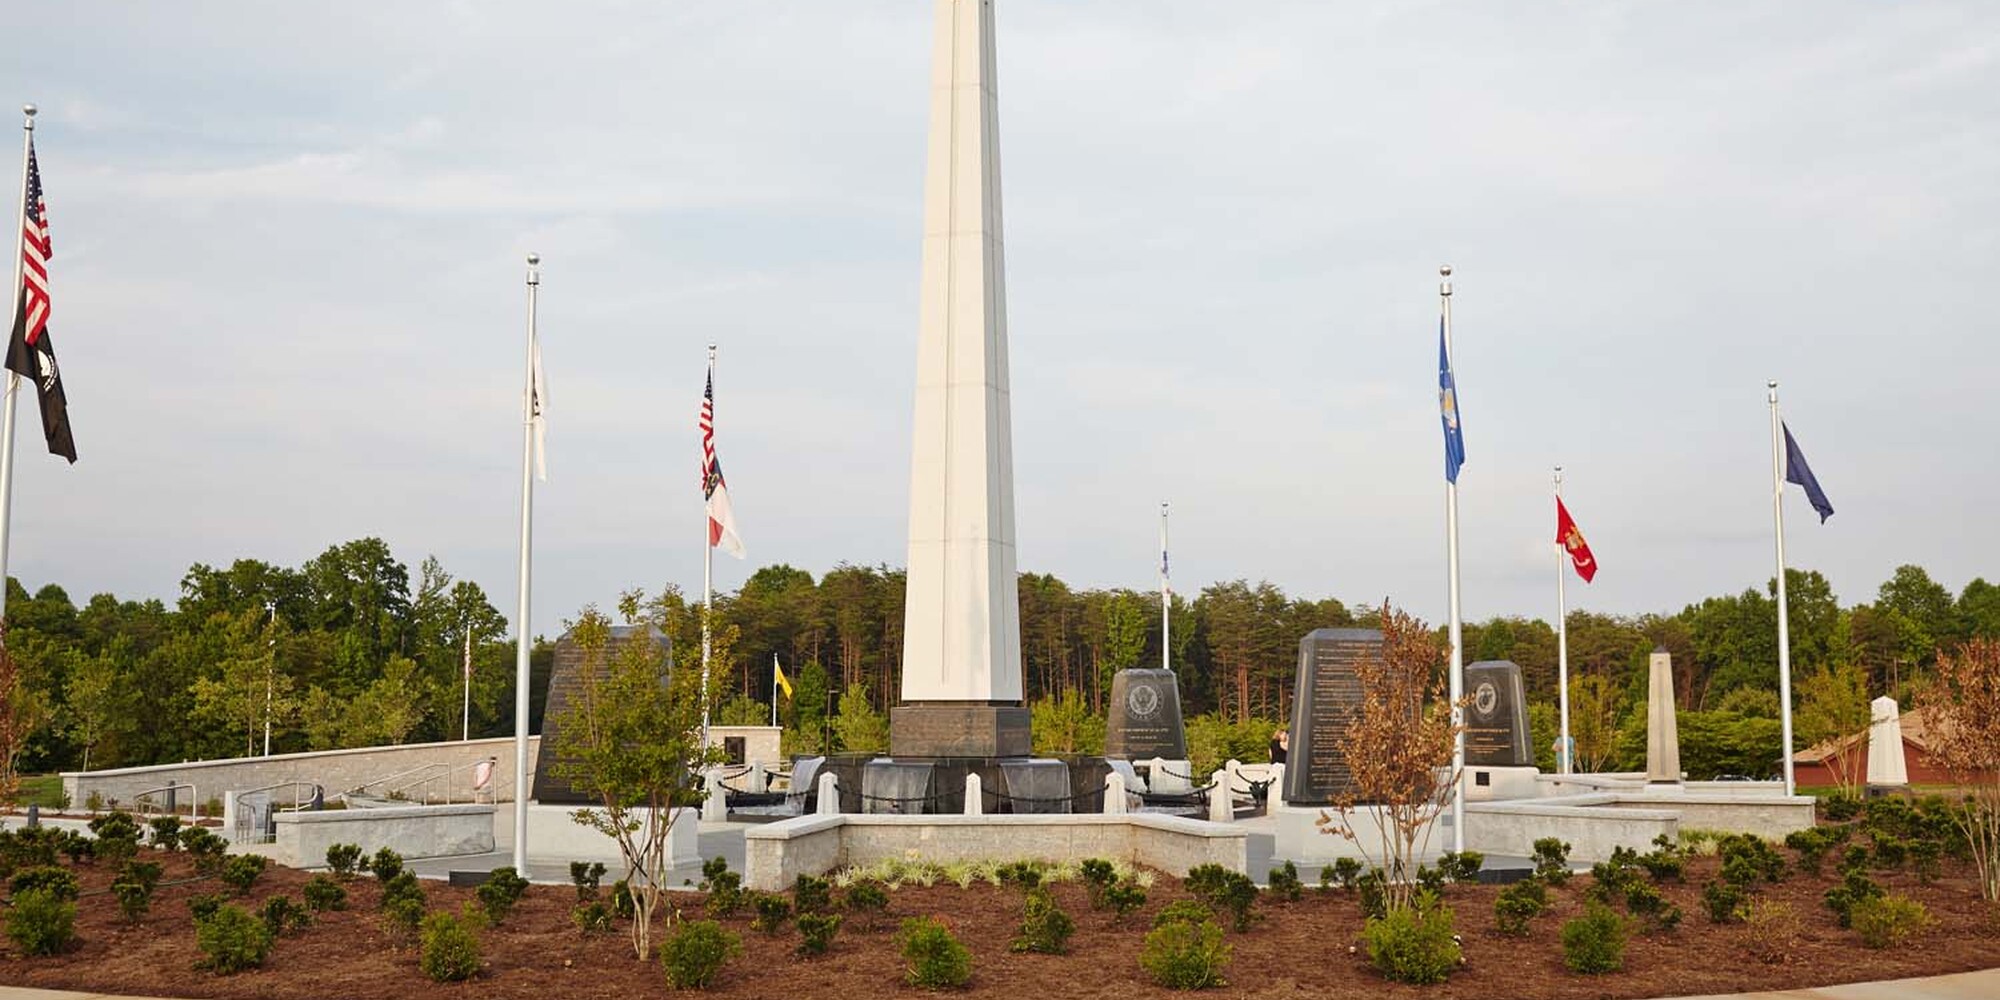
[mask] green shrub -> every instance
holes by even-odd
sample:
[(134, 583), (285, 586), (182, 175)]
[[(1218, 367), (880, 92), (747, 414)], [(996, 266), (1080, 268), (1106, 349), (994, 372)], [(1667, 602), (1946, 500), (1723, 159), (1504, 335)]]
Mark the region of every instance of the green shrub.
[(1271, 894), (1287, 901), (1295, 902), (1301, 899), (1303, 887), (1294, 862), (1286, 860), (1281, 867), (1269, 869), (1267, 876), (1267, 883)]
[(362, 856), (362, 848), (356, 844), (333, 844), (327, 850), (325, 856), (327, 866), (334, 875), (343, 880), (351, 879), (360, 871)]
[(247, 895), (268, 864), (268, 859), (261, 855), (244, 854), (229, 857), (224, 863), (218, 877), (223, 884), (233, 889), (238, 896)]
[(310, 925), (312, 920), (311, 911), (288, 896), (279, 895), (267, 898), (258, 914), (274, 936), (282, 937), (289, 933), (303, 930)]
[(1861, 812), (1861, 801), (1848, 794), (1837, 794), (1820, 799), (1818, 803), (1820, 814), (1825, 818), (1834, 822), (1845, 822), (1852, 819)]
[(1748, 895), (1742, 887), (1728, 882), (1711, 880), (1705, 884), (1702, 894), (1703, 905), (1712, 923), (1722, 924), (1741, 920)]
[(632, 919), (636, 912), (635, 902), (627, 880), (622, 879), (613, 883), (611, 895), (612, 909), (615, 916), (622, 919)]
[(593, 862), (571, 861), (569, 865), (569, 874), (577, 895), (577, 902), (584, 903), (595, 900), (598, 894), (602, 876), (606, 873), (607, 867), (601, 862)]
[(1926, 908), (1922, 903), (1898, 894), (1886, 894), (1855, 901), (1849, 911), (1849, 922), (1867, 948), (1882, 949), (1899, 945), (1929, 925), (1932, 921)]
[(1126, 917), (1146, 904), (1148, 897), (1147, 892), (1133, 880), (1121, 879), (1103, 891), (1104, 904), (1112, 910), (1114, 922), (1121, 922)]
[(712, 984), (723, 967), (742, 950), (740, 938), (713, 920), (695, 920), (684, 922), (662, 942), (659, 951), (669, 984), (677, 989), (702, 989)]
[(1908, 860), (1909, 848), (1908, 842), (1892, 834), (1874, 833), (1871, 837), (1873, 845), (1872, 854), (1876, 867), (1883, 870), (1893, 870), (1901, 868)]
[(426, 915), (426, 902), (420, 897), (399, 896), (386, 900), (381, 909), (381, 917), (386, 930), (392, 934), (406, 939), (417, 934)]
[(79, 883), (74, 871), (59, 866), (49, 865), (29, 868), (16, 874), (10, 882), (10, 892), (14, 895), (35, 891), (44, 892), (60, 900), (73, 901), (79, 897)]
[(1825, 905), (1835, 913), (1839, 927), (1852, 927), (1852, 911), (1856, 905), (1882, 896), (1885, 892), (1880, 885), (1869, 879), (1863, 870), (1849, 869), (1843, 877), (1843, 884), (1827, 890), (1822, 897)]
[(1634, 880), (1626, 885), (1626, 902), (1628, 910), (1633, 914), (1645, 918), (1650, 929), (1661, 930), (1673, 930), (1683, 918), (1679, 907), (1671, 905), (1657, 887), (1649, 882)]
[(385, 910), (393, 902), (406, 899), (414, 900), (420, 905), (424, 904), (426, 894), (415, 874), (410, 872), (400, 872), (383, 884), (379, 905)]
[(162, 873), (162, 867), (159, 863), (133, 860), (126, 863), (110, 887), (119, 904), (121, 912), (128, 921), (136, 923), (149, 910), (150, 902)]
[(1017, 861), (1000, 866), (995, 875), (1003, 885), (1012, 884), (1027, 888), (1032, 888), (1040, 884), (1044, 875), (1045, 865), (1035, 861)]
[(1433, 895), (1443, 895), (1446, 883), (1444, 871), (1419, 863), (1415, 878), (1415, 882), (1419, 892), (1427, 892)]
[(822, 955), (830, 948), (832, 941), (842, 922), (842, 917), (836, 914), (820, 912), (800, 913), (796, 921), (802, 939), (796, 951), (802, 955)]
[(705, 880), (703, 884), (709, 894), (704, 905), (708, 916), (718, 918), (734, 914), (743, 904), (745, 896), (740, 887), (740, 874), (724, 870)]
[(47, 889), (30, 889), (14, 893), (7, 908), (5, 933), (24, 956), (51, 956), (67, 948), (75, 938), (74, 926), (77, 908), (73, 901)]
[(930, 917), (916, 917), (904, 921), (899, 936), (901, 954), (905, 964), (905, 979), (912, 985), (927, 989), (960, 988), (969, 981), (971, 974), (971, 956), (969, 951), (940, 920)]
[(491, 871), (488, 876), (476, 890), (476, 898), (489, 926), (499, 926), (522, 896), (529, 884), (512, 866), (502, 866)]
[(1198, 866), (1190, 870), (1185, 882), (1187, 889), (1205, 903), (1216, 913), (1228, 915), (1233, 929), (1239, 932), (1247, 931), (1253, 919), (1252, 909), (1258, 896), (1256, 885), (1248, 876), (1211, 863)]
[(90, 820), (88, 827), (97, 838), (92, 850), (95, 856), (114, 864), (121, 863), (136, 853), (141, 834), (139, 825), (129, 813), (115, 811)]
[(571, 920), (585, 936), (609, 931), (613, 925), (611, 910), (601, 901), (593, 900), (576, 905), (571, 912)]
[(1561, 886), (1571, 874), (1568, 864), (1568, 854), (1572, 846), (1556, 837), (1535, 839), (1532, 846), (1536, 874), (1553, 886)]
[(194, 895), (185, 901), (193, 920), (198, 923), (209, 918), (223, 905), (225, 897), (220, 894), (212, 893)]
[(1718, 850), (1722, 860), (1722, 873), (1725, 880), (1745, 887), (1760, 877), (1766, 882), (1776, 883), (1782, 880), (1786, 864), (1783, 856), (1768, 842), (1756, 836), (1741, 834), (1729, 834), (1718, 840)]
[(1164, 907), (1154, 918), (1153, 926), (1157, 928), (1173, 922), (1199, 923), (1212, 920), (1214, 916), (1213, 911), (1205, 905), (1193, 900), (1176, 900)]
[(830, 883), (824, 879), (802, 874), (796, 879), (793, 891), (793, 903), (795, 911), (801, 915), (812, 913), (826, 913), (831, 911), (832, 903)]
[(1483, 866), (1484, 854), (1476, 851), (1444, 852), (1438, 859), (1439, 870), (1453, 883), (1472, 883), (1477, 881), (1479, 872)]
[(1924, 839), (1911, 842), (1909, 846), (1909, 852), (1912, 868), (1921, 884), (1929, 885), (1937, 878), (1941, 871), (1941, 858), (1944, 846), (1937, 840)]
[(197, 872), (204, 875), (213, 875), (219, 872), (224, 862), (228, 846), (227, 840), (204, 827), (194, 826), (183, 829), (181, 836), (182, 848), (190, 854)]
[(225, 975), (262, 965), (270, 952), (275, 937), (264, 921), (235, 906), (225, 904), (218, 906), (207, 918), (196, 920), (197, 945), (204, 957), (197, 966)]
[(1870, 853), (1868, 849), (1858, 845), (1847, 847), (1842, 856), (1839, 866), (1839, 870), (1843, 876), (1853, 872), (1864, 872), (1870, 867)]
[(1380, 869), (1371, 869), (1356, 880), (1356, 896), (1359, 909), (1364, 918), (1379, 918), (1387, 915), (1387, 887), (1386, 878)]
[(1548, 896), (1545, 884), (1539, 877), (1531, 877), (1506, 886), (1495, 896), (1494, 907), (1496, 928), (1503, 934), (1511, 936), (1526, 936), (1533, 918), (1546, 911), (1548, 907)]
[(844, 905), (850, 912), (865, 915), (871, 927), (878, 916), (886, 912), (888, 905), (887, 893), (879, 884), (860, 880), (848, 888), (845, 894)]
[(1460, 960), (1461, 952), (1453, 930), (1453, 911), (1430, 893), (1420, 893), (1414, 905), (1393, 907), (1384, 918), (1368, 920), (1364, 926), (1363, 937), (1370, 962), (1386, 978), (1396, 982), (1423, 984), (1443, 982)]
[(420, 968), (428, 978), (436, 982), (461, 982), (476, 976), (481, 964), (481, 948), (479, 940), (469, 922), (447, 913), (440, 912), (425, 916), (421, 925)]
[(1045, 886), (1028, 890), (1025, 900), (1024, 918), (1019, 934), (1010, 945), (1013, 951), (1060, 954), (1067, 952), (1067, 941), (1074, 931), (1074, 921), (1059, 907)]
[(1655, 882), (1681, 881), (1684, 875), (1685, 863), (1683, 855), (1677, 850), (1669, 848), (1662, 848), (1640, 856), (1639, 863)]
[(1106, 903), (1105, 894), (1117, 881), (1116, 867), (1109, 861), (1102, 859), (1086, 859), (1079, 864), (1079, 876), (1086, 885), (1092, 909), (1103, 909)]
[(82, 864), (85, 859), (94, 858), (94, 843), (90, 838), (75, 830), (62, 831), (62, 837), (58, 845), (61, 852), (68, 857), (72, 865)]
[(403, 872), (404, 868), (403, 859), (399, 853), (385, 846), (379, 849), (369, 860), (367, 864), (368, 869), (380, 882), (387, 883)]
[(1203, 919), (1196, 921), (1176, 919), (1160, 923), (1146, 935), (1139, 962), (1158, 984), (1175, 990), (1192, 990), (1226, 985), (1223, 973), (1232, 959), (1232, 947), (1224, 941), (1222, 930), (1203, 913)]
[(154, 847), (171, 852), (179, 849), (179, 834), (182, 824), (177, 816), (163, 816), (152, 819), (148, 824), (150, 829), (149, 843)]
[(1833, 839), (1825, 832), (1827, 828), (1812, 827), (1791, 832), (1785, 839), (1786, 846), (1797, 853), (1800, 868), (1814, 875), (1819, 874), (1825, 853), (1833, 846)]
[(1359, 860), (1349, 857), (1343, 857), (1336, 860), (1333, 865), (1320, 869), (1320, 884), (1322, 889), (1328, 888), (1336, 881), (1342, 889), (1352, 889), (1363, 868)]
[(751, 927), (766, 934), (774, 935), (781, 932), (786, 922), (790, 920), (792, 915), (792, 903), (784, 897), (773, 894), (758, 893), (754, 895), (751, 901), (755, 915), (751, 922)]
[(302, 889), (302, 895), (306, 906), (313, 912), (337, 911), (346, 909), (347, 890), (332, 878), (324, 874), (316, 874), (305, 883)]
[(1591, 903), (1584, 914), (1565, 923), (1561, 930), (1565, 964), (1571, 971), (1587, 974), (1599, 974), (1620, 969), (1629, 930), (1626, 919), (1601, 904)]

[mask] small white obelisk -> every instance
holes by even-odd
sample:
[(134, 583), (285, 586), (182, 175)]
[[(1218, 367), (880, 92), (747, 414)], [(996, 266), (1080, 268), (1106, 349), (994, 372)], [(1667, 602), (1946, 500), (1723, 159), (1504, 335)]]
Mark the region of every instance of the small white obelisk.
[(1870, 787), (1886, 787), (1907, 786), (1909, 782), (1900, 721), (1899, 705), (1894, 698), (1886, 695), (1873, 700), (1866, 775), (1866, 784)]
[[(987, 755), (1027, 752), (1018, 613), (993, 9), (992, 0), (937, 0), (925, 199), (919, 339), (911, 484), (902, 695), (905, 705), (892, 714), (892, 754)], [(974, 731), (963, 745), (940, 748), (938, 737), (966, 727)], [(961, 717), (924, 710), (941, 703), (968, 710)], [(972, 710), (1015, 706), (1023, 717)], [(995, 736), (994, 727), (1018, 732), (1019, 740)]]
[(1664, 647), (1656, 647), (1649, 658), (1647, 770), (1646, 777), (1649, 785), (1679, 786), (1682, 781), (1678, 745), (1676, 710), (1671, 669), (1671, 656)]

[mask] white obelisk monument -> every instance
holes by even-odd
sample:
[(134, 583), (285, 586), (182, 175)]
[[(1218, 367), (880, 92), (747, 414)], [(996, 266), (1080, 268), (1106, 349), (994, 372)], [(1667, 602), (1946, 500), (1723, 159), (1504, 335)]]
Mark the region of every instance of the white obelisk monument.
[(977, 757), (1025, 755), (1029, 750), (1028, 715), (1023, 699), (1018, 612), (993, 0), (937, 0), (925, 194), (920, 312), (901, 705), (892, 710), (892, 756)]

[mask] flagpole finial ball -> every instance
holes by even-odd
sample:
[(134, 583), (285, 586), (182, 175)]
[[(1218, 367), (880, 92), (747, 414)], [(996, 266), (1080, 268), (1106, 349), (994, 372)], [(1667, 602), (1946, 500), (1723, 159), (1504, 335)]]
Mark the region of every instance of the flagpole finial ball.
[(1449, 278), (1453, 272), (1452, 266), (1448, 264), (1444, 264), (1439, 267), (1439, 272), (1442, 277)]
[(36, 105), (30, 103), (23, 105), (23, 111), (26, 116), (33, 117), (38, 114), (38, 109)]
[(540, 254), (531, 252), (526, 255), (526, 261), (529, 266), (538, 266), (541, 260)]

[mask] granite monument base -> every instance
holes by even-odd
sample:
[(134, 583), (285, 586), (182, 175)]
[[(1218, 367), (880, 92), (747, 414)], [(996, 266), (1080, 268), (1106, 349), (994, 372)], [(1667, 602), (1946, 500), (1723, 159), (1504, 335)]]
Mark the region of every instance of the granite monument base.
[(1467, 764), (1465, 771), (1465, 791), (1467, 801), (1503, 801), (1538, 798), (1541, 794), (1538, 768), (1515, 766), (1482, 766)]
[(978, 773), (982, 792), (982, 814), (1073, 813), (1102, 813), (1104, 780), (1111, 767), (1104, 758), (1091, 756), (914, 758), (843, 754), (827, 758), (817, 770), (837, 776), (840, 801), (838, 811), (844, 814), (965, 814), (965, 776)]
[(890, 721), (890, 756), (897, 758), (986, 758), (1027, 757), (1031, 752), (1030, 711), (1026, 706), (947, 702), (922, 702), (892, 707)]

